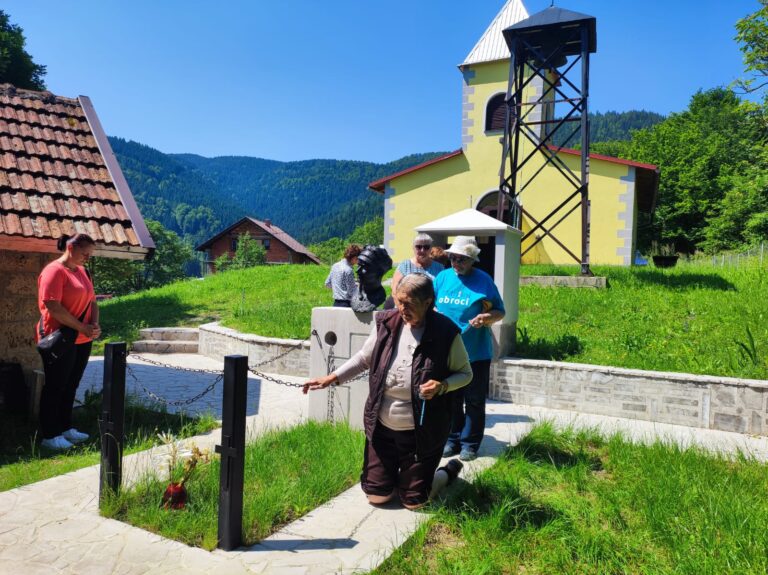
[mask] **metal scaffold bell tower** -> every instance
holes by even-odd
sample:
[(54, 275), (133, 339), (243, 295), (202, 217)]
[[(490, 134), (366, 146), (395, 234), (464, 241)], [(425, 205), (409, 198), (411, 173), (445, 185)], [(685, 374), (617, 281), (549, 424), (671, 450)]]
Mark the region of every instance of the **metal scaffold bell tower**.
[[(522, 230), (524, 219), (530, 226), (520, 241), (522, 257), (547, 236), (580, 264), (582, 274), (591, 275), (589, 260), (590, 214), (589, 193), (589, 132), (588, 109), (589, 81), (589, 55), (596, 52), (596, 21), (594, 17), (554, 7), (550, 7), (504, 30), (503, 34), (510, 51), (510, 68), (506, 102), (506, 114), (497, 211), (498, 217)], [(561, 201), (548, 213), (535, 217), (525, 209), (526, 190), (535, 194), (533, 182), (551, 167), (559, 174), (558, 186), (562, 185)], [(581, 256), (555, 236), (557, 226), (575, 213), (574, 217), (581, 216)], [(580, 142), (580, 169), (569, 166), (559, 151)]]

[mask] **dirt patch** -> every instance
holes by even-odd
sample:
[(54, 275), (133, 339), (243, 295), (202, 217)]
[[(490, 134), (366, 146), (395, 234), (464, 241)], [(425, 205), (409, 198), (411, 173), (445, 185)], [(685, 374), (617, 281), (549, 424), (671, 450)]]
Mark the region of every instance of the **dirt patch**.
[(434, 523), (429, 529), (425, 537), (424, 544), (424, 548), (426, 552), (447, 548), (452, 548), (454, 549), (463, 547), (465, 543), (461, 536), (456, 530), (449, 526), (442, 523)]

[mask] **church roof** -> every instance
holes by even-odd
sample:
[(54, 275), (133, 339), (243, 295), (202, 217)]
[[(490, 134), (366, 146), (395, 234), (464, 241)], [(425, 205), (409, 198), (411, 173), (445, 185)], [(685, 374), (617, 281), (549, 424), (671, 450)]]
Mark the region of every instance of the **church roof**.
[(502, 34), (503, 30), (529, 17), (528, 13), (521, 0), (507, 0), (502, 8), (491, 23), (477, 43), (467, 56), (461, 66), (465, 66), (480, 63), (508, 59), (510, 54), (509, 49)]

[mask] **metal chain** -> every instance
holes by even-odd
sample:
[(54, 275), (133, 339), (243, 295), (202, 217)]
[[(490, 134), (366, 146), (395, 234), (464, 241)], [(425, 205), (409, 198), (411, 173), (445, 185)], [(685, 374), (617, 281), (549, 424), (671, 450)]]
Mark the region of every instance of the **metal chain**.
[(127, 356), (155, 366), (186, 372), (197, 373), (202, 373), (216, 375), (222, 374), (222, 370), (213, 370), (198, 368), (191, 368), (179, 366), (150, 359), (147, 358), (135, 353), (131, 353)]
[(290, 387), (303, 388), (305, 384), (291, 382), (279, 379), (261, 372), (255, 370), (249, 367), (249, 371), (261, 379), (275, 383), (279, 385)]
[[(185, 372), (218, 375), (217, 379), (204, 391), (193, 398), (181, 401), (170, 401), (155, 394), (141, 384), (135, 374), (128, 368), (129, 374), (148, 395), (155, 400), (170, 405), (187, 405), (209, 393), (224, 376), (221, 371), (198, 368), (183, 367), (147, 358), (135, 353), (131, 353), (127, 356), (151, 365)], [(303, 340), (274, 356), (248, 366), (248, 370), (253, 374), (263, 380), (288, 387), (303, 388), (304, 384), (282, 380), (255, 369), (276, 361), (301, 347), (310, 340), (312, 335), (316, 337), (321, 354), (323, 355), (323, 346), (317, 330), (312, 330), (310, 338)], [(335, 358), (333, 354), (333, 346), (329, 350), (329, 354), (326, 359), (327, 373), (331, 373), (335, 368)], [(333, 422), (333, 413), (334, 391), (331, 386), (329, 394), (329, 419)], [(369, 373), (367, 371), (346, 382), (348, 383), (367, 378)]]
[(166, 405), (179, 407), (188, 405), (200, 399), (212, 391), (223, 378), (223, 374), (219, 373), (214, 381), (207, 387), (204, 390), (193, 397), (182, 400), (169, 400), (154, 393), (143, 385), (128, 364), (126, 364), (126, 373), (131, 376), (136, 383), (149, 397), (155, 401)]
[[(327, 405), (327, 421), (332, 424), (335, 423), (334, 407), (335, 399), (335, 389), (333, 385), (328, 388)], [(330, 346), (326, 362), (327, 374), (331, 374), (335, 368), (335, 363), (334, 350), (333, 346)]]

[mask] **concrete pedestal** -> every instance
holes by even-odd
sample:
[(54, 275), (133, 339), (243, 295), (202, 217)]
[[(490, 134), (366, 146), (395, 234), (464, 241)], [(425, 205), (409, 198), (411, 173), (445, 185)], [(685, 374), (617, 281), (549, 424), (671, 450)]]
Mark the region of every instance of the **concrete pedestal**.
[[(319, 338), (313, 335), (311, 339), (309, 377), (323, 376), (342, 364), (360, 349), (369, 335), (373, 326), (375, 312), (357, 313), (348, 308), (319, 307), (312, 310), (312, 330), (317, 332)], [(363, 411), (368, 392), (368, 383), (366, 378), (323, 390), (310, 392), (308, 414), (310, 419), (322, 421), (331, 420), (338, 421), (345, 420), (354, 428), (363, 429)], [(332, 358), (332, 365), (328, 366), (329, 354)]]

